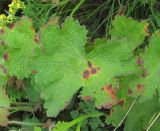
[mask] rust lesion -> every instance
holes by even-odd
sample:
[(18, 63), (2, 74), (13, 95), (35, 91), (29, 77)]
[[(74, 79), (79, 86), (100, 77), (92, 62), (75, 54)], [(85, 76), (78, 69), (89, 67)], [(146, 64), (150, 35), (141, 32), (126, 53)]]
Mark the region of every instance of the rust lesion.
[(92, 68), (91, 70), (91, 74), (96, 74), (97, 73), (97, 69), (96, 68)]
[(143, 65), (144, 63), (141, 57), (142, 56), (138, 56), (138, 58), (136, 60), (136, 64), (139, 65)]
[(125, 101), (124, 99), (119, 99), (121, 100), (118, 100), (117, 104), (123, 107), (124, 107)]
[(32, 70), (32, 74), (34, 75), (38, 73), (37, 72), (36, 70)]
[(142, 92), (144, 89), (144, 85), (142, 84), (137, 84), (136, 88), (137, 92)]
[(10, 24), (9, 27), (10, 30), (13, 30), (15, 26), (15, 24)]
[(144, 27), (144, 32), (148, 34), (149, 32), (149, 23), (147, 23)]
[(113, 99), (111, 100), (116, 100), (117, 99), (116, 94), (116, 90), (112, 87), (111, 83), (110, 85), (104, 86), (101, 90), (105, 91), (108, 95), (109, 93), (109, 96)]
[(40, 42), (40, 36), (37, 34), (36, 33), (34, 40), (37, 44), (38, 43)]
[(90, 79), (88, 78), (92, 75), (96, 75), (100, 70), (100, 68), (95, 66), (93, 66), (93, 65), (89, 60), (87, 63), (88, 67), (83, 73), (83, 77), (85, 80)]
[(0, 35), (3, 35), (5, 32), (3, 28), (0, 28)]
[(83, 78), (86, 80), (89, 78), (90, 74), (89, 70), (85, 70), (83, 73)]
[(132, 95), (133, 93), (133, 92), (129, 87), (128, 89), (128, 95)]
[(8, 52), (5, 52), (3, 56), (4, 60), (7, 61), (8, 61), (9, 57), (9, 56)]

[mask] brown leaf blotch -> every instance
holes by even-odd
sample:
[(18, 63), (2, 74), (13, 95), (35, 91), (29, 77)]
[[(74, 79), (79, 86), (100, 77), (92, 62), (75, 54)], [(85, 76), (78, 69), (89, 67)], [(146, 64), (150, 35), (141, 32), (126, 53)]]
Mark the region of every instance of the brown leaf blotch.
[(5, 31), (2, 29), (0, 29), (0, 35), (4, 34)]
[(148, 27), (149, 29), (149, 23), (147, 23), (144, 28), (144, 32), (147, 33), (149, 32)]
[(12, 24), (10, 25), (9, 26), (10, 31), (11, 30), (15, 28), (13, 27), (16, 25)]
[(128, 95), (131, 95), (133, 92), (129, 87), (128, 91)]
[(83, 78), (86, 80), (89, 78), (90, 74), (89, 70), (85, 70), (83, 73)]
[(9, 57), (8, 53), (6, 51), (3, 56), (4, 60), (7, 61), (8, 61)]
[(139, 92), (143, 91), (144, 87), (144, 85), (142, 84), (137, 84), (136, 88), (138, 92)]
[(118, 101), (118, 105), (119, 105), (123, 107), (125, 102), (125, 101), (126, 100), (122, 99)]
[(142, 64), (144, 63), (141, 57), (139, 56), (136, 61), (136, 64), (140, 65), (144, 65)]
[(37, 74), (37, 71), (36, 70), (32, 70), (32, 74)]
[(108, 85), (108, 86), (103, 87), (104, 91), (108, 93), (113, 100), (114, 100), (118, 97), (116, 97), (116, 93), (115, 89), (112, 88), (112, 85)]
[(34, 39), (35, 41), (35, 42), (39, 43), (40, 42), (40, 38), (39, 35), (36, 35)]
[(91, 74), (97, 74), (97, 69), (96, 68), (92, 68), (91, 70)]

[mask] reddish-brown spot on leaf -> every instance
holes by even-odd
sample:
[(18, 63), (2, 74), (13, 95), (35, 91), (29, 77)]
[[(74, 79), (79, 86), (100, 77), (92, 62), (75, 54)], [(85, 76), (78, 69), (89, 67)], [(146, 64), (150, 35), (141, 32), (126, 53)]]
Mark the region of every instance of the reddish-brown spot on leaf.
[(3, 57), (5, 61), (8, 61), (9, 57), (8, 53), (6, 53), (8, 52), (4, 53)]
[(129, 87), (128, 91), (128, 95), (131, 95), (133, 92)]
[(125, 103), (124, 99), (122, 99), (118, 101), (118, 105), (122, 106), (123, 108), (124, 104), (124, 101)]
[(37, 71), (36, 70), (32, 70), (32, 74), (37, 74)]
[(0, 29), (0, 35), (4, 34), (4, 30), (2, 29)]
[(89, 60), (88, 62), (88, 66), (91, 70), (92, 66), (92, 64)]
[(138, 92), (139, 92), (143, 91), (144, 87), (144, 85), (142, 84), (137, 84), (136, 88)]
[(104, 91), (105, 91), (110, 95), (113, 100), (117, 99), (116, 98), (116, 92), (112, 87), (112, 85), (108, 85), (108, 86), (103, 87)]
[(89, 101), (92, 100), (92, 97), (90, 96), (85, 96), (81, 98), (85, 101)]
[(87, 80), (89, 78), (90, 74), (89, 70), (85, 70), (83, 73), (83, 78)]
[(143, 61), (141, 57), (139, 56), (136, 61), (136, 64), (141, 65), (143, 65)]
[(11, 29), (13, 29), (15, 25), (14, 24), (10, 24), (12, 25), (9, 25), (9, 29), (13, 30)]
[(149, 25), (148, 23), (147, 23), (144, 28), (144, 32), (146, 33), (150, 32), (148, 31)]
[(39, 43), (40, 42), (40, 38), (39, 35), (36, 35), (34, 41), (35, 39), (35, 42)]
[(91, 74), (96, 74), (97, 73), (97, 69), (96, 68), (92, 68), (91, 70)]

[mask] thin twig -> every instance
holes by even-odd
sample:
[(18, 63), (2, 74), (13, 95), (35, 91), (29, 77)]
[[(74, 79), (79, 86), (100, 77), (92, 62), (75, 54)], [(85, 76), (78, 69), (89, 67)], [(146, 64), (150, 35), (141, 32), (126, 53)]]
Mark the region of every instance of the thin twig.
[(149, 126), (146, 130), (146, 131), (150, 131), (149, 130), (158, 118), (160, 115), (160, 113), (158, 113), (158, 115), (156, 117)]
[(115, 131), (119, 128), (125, 119), (126, 118), (133, 107), (135, 103), (136, 102), (138, 97), (133, 101), (133, 102), (129, 109), (123, 118), (118, 125), (114, 130)]

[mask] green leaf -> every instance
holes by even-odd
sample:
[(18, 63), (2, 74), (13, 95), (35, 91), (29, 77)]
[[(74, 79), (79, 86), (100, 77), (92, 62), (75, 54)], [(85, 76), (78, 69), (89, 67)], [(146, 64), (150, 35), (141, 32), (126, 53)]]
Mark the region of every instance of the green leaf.
[[(30, 102), (40, 102), (41, 98), (40, 100), (40, 94), (33, 86), (32, 84), (31, 86), (31, 81), (29, 80), (27, 81), (25, 81), (25, 96), (27, 93), (27, 98), (28, 98)], [(21, 92), (21, 94), (22, 94), (22, 93)]]
[(116, 16), (114, 21), (113, 22), (113, 27), (114, 27), (111, 31), (112, 38), (113, 37), (115, 37), (119, 39), (127, 38), (127, 41), (131, 42), (130, 44), (130, 48), (133, 49), (143, 43), (144, 39), (144, 38), (147, 34), (147, 31), (148, 25), (147, 21), (144, 21), (140, 22), (136, 21), (131, 18), (128, 18), (124, 16)]
[(87, 32), (85, 28), (80, 26), (78, 22), (68, 18), (65, 22), (61, 29), (60, 28), (59, 26), (51, 23), (49, 23), (44, 27), (41, 30), (39, 34), (40, 34), (40, 41), (43, 45), (44, 49), (43, 53), (35, 62), (35, 69), (37, 73), (35, 74), (33, 79), (34, 84), (37, 89), (41, 91), (41, 96), (45, 101), (44, 107), (47, 108), (47, 115), (50, 116), (57, 116), (60, 110), (64, 109), (70, 102), (73, 96), (80, 88), (83, 84), (83, 78), (82, 76), (86, 61), (85, 57), (84, 46), (87, 38), (86, 37)]
[(142, 101), (144, 101), (152, 99), (153, 95), (156, 91), (156, 90), (160, 91), (159, 77), (160, 71), (159, 65), (160, 63), (160, 47), (159, 43), (160, 39), (160, 32), (156, 32), (156, 33), (152, 35), (150, 39), (149, 44), (146, 48), (144, 53), (140, 56), (137, 59), (137, 60), (139, 64), (143, 70), (143, 71), (136, 75), (124, 78), (125, 87), (130, 88), (132, 91), (132, 95), (142, 95), (141, 100)]
[(34, 127), (34, 131), (41, 131), (41, 128), (39, 127)]
[[(47, 116), (52, 117), (52, 116), (56, 117), (61, 110), (65, 109), (70, 102), (73, 96), (82, 88), (80, 96), (82, 99), (87, 100), (93, 99), (97, 108), (110, 108), (117, 103), (116, 89), (113, 83), (116, 83), (116, 77), (136, 73), (138, 69), (133, 60), (133, 51), (143, 42), (144, 38), (147, 34), (144, 30), (147, 22), (138, 22), (123, 16), (117, 16), (113, 23), (113, 29), (111, 33), (111, 39), (105, 40), (96, 40), (95, 44), (95, 48), (87, 52), (84, 47), (87, 40), (87, 30), (72, 18), (67, 18), (61, 27), (59, 25), (52, 21), (42, 27), (38, 33), (36, 34), (32, 27), (32, 22), (26, 18), (21, 19), (21, 21), (15, 24), (14, 28), (5, 28), (4, 34), (2, 35), (2, 39), (4, 42), (7, 49), (5, 54), (9, 55), (4, 64), (7, 68), (10, 76), (15, 76), (20, 79), (29, 78), (33, 74), (31, 78), (32, 80), (32, 84), (37, 91), (42, 99), (44, 99), (44, 108), (47, 109)], [(122, 24), (122, 26), (118, 25)]]
[(144, 67), (146, 74), (146, 76), (142, 82), (143, 84), (144, 82), (144, 86), (143, 93), (144, 99), (151, 99), (156, 90), (160, 91), (160, 87), (159, 78), (160, 70), (159, 66), (160, 62), (160, 43), (159, 45), (160, 37), (160, 32), (156, 32), (158, 33), (153, 34), (151, 38), (150, 39), (149, 45), (146, 49), (144, 55), (143, 54), (142, 59), (144, 63)]
[[(155, 95), (152, 99), (147, 101), (141, 102), (140, 103), (140, 99), (135, 103), (129, 112), (128, 111), (129, 110), (129, 109), (131, 105), (131, 101), (128, 98), (127, 101), (123, 107), (121, 106), (117, 106), (114, 108), (113, 109), (109, 116), (108, 116), (106, 120), (107, 124), (113, 124), (113, 126), (117, 127), (121, 121), (125, 116), (127, 112), (128, 112), (124, 125), (125, 125), (124, 130), (127, 131), (139, 131), (146, 130), (149, 126), (153, 120), (154, 116), (159, 113), (160, 108), (159, 97)], [(157, 130), (159, 129), (159, 127), (153, 126), (154, 129)]]
[(125, 110), (120, 106), (116, 106), (113, 110), (108, 117), (107, 117), (105, 122), (109, 125), (111, 124), (115, 127), (118, 125), (125, 115), (126, 111), (127, 110)]
[(54, 131), (68, 131), (68, 129), (76, 124), (77, 124), (89, 118), (99, 117), (105, 114), (98, 112), (93, 112), (88, 114), (82, 115), (79, 117), (69, 122), (59, 122), (61, 121), (58, 122), (53, 130)]
[(57, 126), (52, 130), (55, 131), (68, 131), (68, 127), (69, 129), (68, 124), (67, 122), (59, 122), (55, 125)]
[(35, 41), (36, 34), (32, 26), (32, 22), (26, 18), (24, 17), (12, 27), (8, 28), (6, 27), (2, 36), (2, 40), (4, 40), (5, 45), (7, 48), (5, 52), (5, 55), (8, 57), (4, 59), (6, 60), (5, 65), (7, 67), (9, 75), (12, 76), (16, 76), (20, 79), (27, 78), (31, 75), (32, 71), (32, 64), (38, 48), (39, 48), (39, 46)]
[[(147, 101), (146, 101), (142, 103), (137, 103), (133, 108), (129, 114), (126, 120), (125, 126), (124, 130), (126, 131), (130, 130), (128, 131), (141, 131), (147, 129), (148, 125), (149, 127), (150, 121), (155, 114), (159, 114), (158, 113), (160, 109), (160, 104), (158, 99), (157, 97), (151, 100)], [(156, 130), (159, 130), (159, 128), (156, 128)]]
[[(70, 102), (74, 94), (83, 86), (80, 97), (85, 100), (90, 99), (90, 98), (95, 100), (96, 107), (101, 108), (102, 106), (108, 108), (112, 105), (116, 104), (116, 100), (115, 91), (114, 87), (111, 87), (112, 82), (115, 77), (134, 73), (137, 71), (137, 67), (133, 65), (133, 61), (128, 61), (132, 55), (132, 53), (137, 46), (137, 41), (140, 42), (139, 38), (135, 37), (132, 41), (126, 36), (122, 36), (125, 38), (118, 39), (118, 33), (117, 36), (113, 34), (113, 38), (110, 40), (102, 40), (104, 41), (97, 40), (96, 48), (88, 53), (85, 52), (84, 46), (86, 42), (87, 37), (86, 36), (87, 32), (85, 28), (79, 25), (79, 23), (71, 18), (68, 18), (64, 23), (61, 28), (57, 25), (51, 22), (41, 28), (40, 33), (39, 31), (40, 42), (42, 45), (42, 54), (35, 61), (34, 69), (37, 73), (33, 76), (33, 83), (35, 86), (35, 88), (41, 92), (41, 96), (45, 101), (44, 107), (47, 109), (47, 116), (57, 116), (59, 112), (65, 108)], [(141, 23), (136, 22), (136, 26), (142, 27)], [(115, 19), (120, 23), (125, 19)], [(142, 38), (141, 34), (141, 42), (145, 36), (145, 32)], [(130, 20), (129, 23), (134, 23), (134, 20)], [(122, 27), (127, 30), (127, 25)], [(131, 35), (138, 33), (134, 31)], [(138, 32), (142, 32), (139, 29)], [(120, 32), (119, 36), (121, 36)]]
[[(137, 71), (137, 67), (131, 66), (134, 65), (131, 61), (129, 63), (129, 58), (132, 53), (133, 50), (131, 50), (129, 45), (130, 43), (124, 38), (123, 40), (111, 39), (113, 40), (108, 40), (105, 45), (100, 46), (95, 49), (87, 55), (88, 59), (92, 65), (92, 69), (89, 68), (85, 70), (89, 70), (92, 71), (96, 70), (96, 73), (91, 74), (89, 78), (85, 81), (85, 85), (82, 91), (81, 90), (81, 95), (82, 97), (89, 96), (94, 99), (95, 99), (96, 105), (96, 106), (101, 108), (101, 104), (105, 109), (105, 105), (108, 108), (107, 106), (114, 104), (114, 102), (116, 102), (115, 90), (113, 86), (111, 86), (113, 79), (117, 76), (125, 75), (134, 73)], [(112, 94), (108, 93), (112, 91)]]

